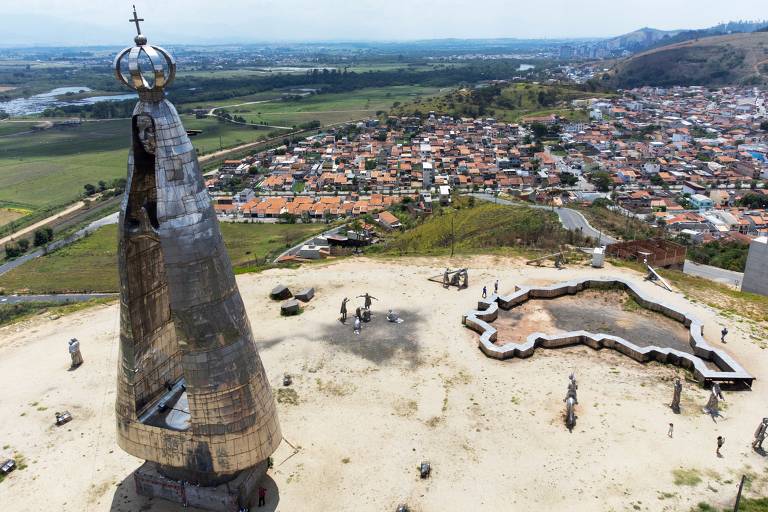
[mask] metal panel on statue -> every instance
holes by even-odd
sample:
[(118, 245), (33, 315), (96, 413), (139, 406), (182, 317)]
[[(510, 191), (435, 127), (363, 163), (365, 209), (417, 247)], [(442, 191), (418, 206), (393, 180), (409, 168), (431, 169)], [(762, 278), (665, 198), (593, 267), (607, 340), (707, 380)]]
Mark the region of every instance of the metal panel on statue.
[[(116, 407), (118, 444), (130, 454), (157, 464), (158, 473), (173, 480), (211, 486), (236, 479), (243, 472), (266, 467), (265, 462), (282, 440), (274, 398), (254, 342), (252, 332), (193, 147), (173, 105), (164, 96), (164, 88), (174, 80), (175, 62), (165, 49), (148, 45), (133, 11), (137, 29), (136, 46), (121, 51), (115, 60), (116, 78), (140, 94), (133, 115), (126, 190), (121, 207), (119, 226), (120, 320), (120, 350)], [(140, 68), (147, 58), (152, 65), (148, 70)]]

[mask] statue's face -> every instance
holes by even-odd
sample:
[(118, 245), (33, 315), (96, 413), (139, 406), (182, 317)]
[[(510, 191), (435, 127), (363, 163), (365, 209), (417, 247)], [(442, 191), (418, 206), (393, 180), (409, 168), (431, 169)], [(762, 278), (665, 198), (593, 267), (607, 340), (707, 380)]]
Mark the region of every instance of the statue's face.
[(146, 152), (154, 155), (156, 150), (156, 141), (154, 125), (151, 117), (142, 113), (141, 115), (137, 116), (136, 123), (137, 136)]

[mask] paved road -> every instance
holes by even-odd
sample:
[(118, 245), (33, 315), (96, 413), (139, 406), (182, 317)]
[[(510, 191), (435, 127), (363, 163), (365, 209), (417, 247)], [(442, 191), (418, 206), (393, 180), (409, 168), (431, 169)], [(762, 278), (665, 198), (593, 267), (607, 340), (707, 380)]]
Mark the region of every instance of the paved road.
[(116, 212), (101, 219), (94, 221), (85, 227), (66, 238), (51, 243), (44, 249), (37, 249), (31, 252), (25, 254), (0, 266), (0, 276), (18, 267), (27, 262), (68, 245), (82, 238), (103, 226), (117, 223), (119, 214)]
[(592, 227), (584, 216), (578, 211), (567, 208), (555, 208), (554, 210), (549, 206), (529, 204), (530, 203), (516, 202), (498, 198), (493, 195), (474, 193), (470, 195), (482, 200), (508, 205), (519, 206), (528, 206), (536, 209), (553, 210), (558, 216), (563, 226), (567, 229), (573, 231), (581, 231), (584, 235), (589, 236), (597, 240), (602, 244), (608, 244), (617, 243), (616, 239)]
[(684, 265), (683, 272), (687, 274), (699, 277), (729, 285), (733, 285), (740, 289), (744, 274), (742, 273), (723, 269), (711, 266), (698, 264), (686, 259)]
[[(698, 264), (686, 259), (683, 270), (686, 274), (729, 285), (740, 288), (744, 274), (711, 266)], [(569, 230), (582, 230), (583, 233), (596, 239), (600, 238), (603, 244), (612, 244), (618, 242), (615, 238), (601, 233), (592, 227), (580, 212), (566, 208), (556, 208), (555, 211), (564, 227)], [(488, 201), (494, 201), (499, 204), (516, 205), (524, 205), (540, 209), (552, 209), (547, 206), (529, 204), (499, 199), (487, 194), (469, 194), (475, 197)]]
[(0, 305), (35, 302), (58, 303), (71, 303), (82, 302), (94, 299), (114, 297), (118, 297), (118, 294), (108, 293), (95, 293), (91, 294), (62, 294), (40, 295), (0, 295)]

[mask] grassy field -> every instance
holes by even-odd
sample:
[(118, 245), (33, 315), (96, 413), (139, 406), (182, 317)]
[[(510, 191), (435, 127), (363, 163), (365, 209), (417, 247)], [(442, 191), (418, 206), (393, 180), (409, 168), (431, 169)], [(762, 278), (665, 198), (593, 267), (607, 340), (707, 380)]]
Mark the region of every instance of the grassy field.
[(117, 299), (112, 298), (102, 298), (71, 304), (63, 305), (59, 303), (36, 302), (13, 304), (4, 304), (0, 305), (0, 326), (16, 322), (39, 315), (47, 313), (51, 315), (62, 315), (69, 314), (97, 305), (111, 303)]
[(467, 199), (456, 200), (456, 204), (461, 208), (444, 208), (412, 227), (388, 240), (378, 251), (383, 254), (412, 255), (439, 255), (450, 254), (452, 237), (455, 253), (511, 252), (532, 257), (537, 249), (557, 247), (560, 243), (569, 242), (572, 235), (561, 226), (555, 213), (524, 207), (500, 205), (488, 203), (479, 203), (473, 207)]
[[(229, 112), (243, 117), (250, 122), (260, 123), (265, 122), (270, 125), (291, 127), (318, 119), (323, 125), (353, 120), (375, 115), (377, 111), (389, 110), (395, 102), (405, 103), (419, 97), (428, 98), (440, 93), (440, 88), (419, 86), (394, 86), (390, 87), (363, 89), (346, 93), (323, 94), (304, 97), (300, 100), (280, 101), (228, 108)], [(260, 101), (249, 97), (229, 100), (223, 105), (233, 105), (250, 101)]]
[[(27, 263), (0, 277), (0, 288), (8, 292), (47, 293), (78, 292), (118, 292), (117, 253), (117, 226), (111, 225), (100, 229), (93, 234), (65, 248)], [(234, 266), (262, 263), (266, 257), (275, 256), (287, 248), (324, 230), (327, 226), (320, 224), (242, 224), (222, 223), (221, 228), (229, 254)]]
[[(86, 183), (96, 184), (99, 180), (109, 181), (126, 175), (126, 162), (130, 137), (130, 121), (126, 119), (83, 123), (75, 127), (55, 127), (47, 130), (13, 136), (0, 137), (0, 204), (6, 203), (35, 209), (72, 202), (80, 196)], [(187, 129), (201, 129), (203, 133), (191, 138), (192, 143), (202, 154), (219, 149), (219, 145), (229, 147), (266, 138), (270, 130), (258, 129), (221, 122), (215, 119), (196, 119), (186, 116), (183, 121)], [(26, 132), (30, 127), (24, 123), (0, 124), (0, 129), (9, 132)]]
[(625, 240), (644, 239), (662, 235), (660, 229), (654, 227), (644, 221), (632, 217), (628, 217), (598, 205), (594, 204), (588, 207), (572, 206), (568, 206), (582, 212), (592, 226), (613, 236)]

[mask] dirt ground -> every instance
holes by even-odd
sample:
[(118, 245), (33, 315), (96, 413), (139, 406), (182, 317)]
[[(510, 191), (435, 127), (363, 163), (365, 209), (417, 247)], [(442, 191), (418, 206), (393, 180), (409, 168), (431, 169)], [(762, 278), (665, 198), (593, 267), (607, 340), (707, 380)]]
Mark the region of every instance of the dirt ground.
[(587, 290), (575, 295), (568, 295), (551, 300), (541, 299), (530, 300), (508, 311), (500, 308), (498, 319), (492, 323), (498, 330), (496, 345), (502, 345), (509, 342), (524, 342), (531, 333), (555, 334), (578, 330), (615, 335), (641, 346), (650, 346), (669, 347), (693, 354), (693, 350), (689, 341), (689, 329), (682, 324), (661, 314), (642, 308), (625, 291), (611, 290), (602, 291)]
[[(563, 270), (527, 267), (520, 262), (494, 256), (468, 259), (347, 260), (238, 277), (265, 368), (279, 397), (278, 408), (285, 441), (274, 455), (275, 465), (269, 476), (266, 511), (392, 511), (402, 502), (415, 511), (517, 510), (524, 511), (685, 511), (700, 501), (731, 505), (741, 473), (754, 476), (747, 497), (766, 489), (766, 459), (750, 450), (752, 435), (761, 418), (768, 415), (768, 366), (765, 353), (749, 340), (740, 324), (642, 279), (641, 275), (624, 269), (575, 267)], [(122, 452), (115, 444), (114, 409), (118, 322), (118, 306), (108, 304), (56, 319), (44, 317), (0, 329), (0, 374), (4, 379), (0, 402), (0, 457), (14, 455), (27, 466), (0, 482), (2, 510), (133, 511), (182, 512), (181, 506), (136, 497), (130, 475), (142, 462)], [(715, 421), (700, 412), (708, 394), (696, 384), (685, 381), (681, 415), (671, 413), (672, 379), (680, 370), (657, 364), (641, 365), (617, 353), (583, 347), (538, 351), (529, 359), (502, 362), (488, 359), (477, 349), (477, 335), (461, 325), (461, 315), (476, 306), (482, 287), (498, 279), (505, 294), (517, 284), (548, 284), (583, 276), (626, 276), (665, 302), (683, 305), (705, 322), (707, 340), (715, 340), (726, 321), (730, 332), (726, 349), (758, 378), (752, 391), (725, 391), (724, 417)], [(367, 293), (374, 295), (374, 318), (358, 336), (337, 320), (341, 299)], [(268, 300), (269, 290), (280, 282), (294, 289), (315, 286), (316, 296), (298, 317), (280, 318), (279, 303)], [(563, 399), (572, 370), (580, 383), (577, 427), (570, 434), (563, 424)], [(444, 289), (426, 278), (441, 273), (445, 267), (470, 267), (469, 290)], [(86, 364), (70, 372), (67, 339), (80, 338)], [(69, 409), (76, 419), (60, 429), (51, 426), (55, 410)], [(432, 478), (420, 481), (417, 466), (423, 459), (432, 462)], [(406, 320), (400, 324), (387, 324), (383, 317), (390, 307)], [(722, 459), (715, 455), (716, 436), (726, 436)], [(280, 386), (286, 371), (295, 379), (290, 389)], [(668, 423), (674, 422), (674, 439), (667, 437)]]

